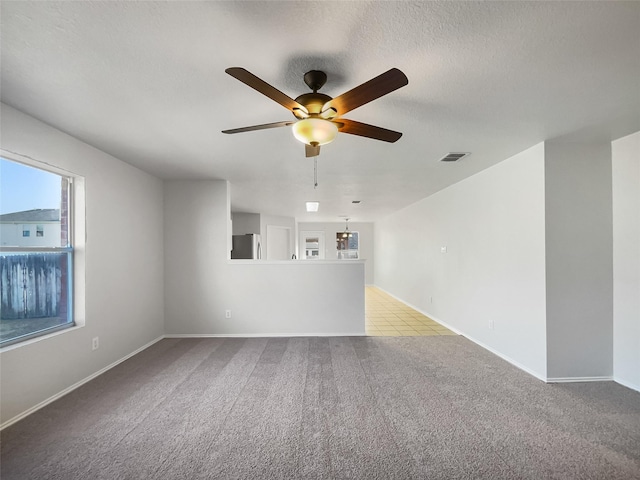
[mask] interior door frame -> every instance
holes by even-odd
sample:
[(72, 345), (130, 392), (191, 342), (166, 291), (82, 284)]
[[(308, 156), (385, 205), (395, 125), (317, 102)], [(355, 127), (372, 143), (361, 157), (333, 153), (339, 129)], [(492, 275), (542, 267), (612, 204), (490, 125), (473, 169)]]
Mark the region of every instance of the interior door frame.
[[(287, 252), (286, 259), (290, 259), (292, 255), (291, 236), (291, 229), (290, 227), (275, 225), (266, 225), (266, 247), (265, 249), (263, 244), (265, 258), (266, 260), (272, 260), (269, 256), (269, 247), (271, 243), (269, 236), (270, 231), (272, 232), (277, 229), (278, 230), (286, 230), (287, 248)], [(283, 259), (277, 259), (280, 260), (285, 260)], [(263, 238), (263, 243), (265, 243)]]

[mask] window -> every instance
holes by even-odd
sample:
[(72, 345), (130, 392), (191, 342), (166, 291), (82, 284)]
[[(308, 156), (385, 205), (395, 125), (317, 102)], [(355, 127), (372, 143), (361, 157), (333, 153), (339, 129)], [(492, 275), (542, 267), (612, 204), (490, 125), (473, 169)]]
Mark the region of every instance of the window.
[(348, 229), (343, 232), (336, 232), (337, 251), (338, 257), (340, 259), (359, 259), (359, 233), (356, 231), (349, 231)]
[[(72, 178), (0, 157), (0, 346), (5, 346), (63, 329), (74, 325), (72, 304), (73, 280), (73, 248), (71, 244), (73, 219), (71, 214)], [(31, 237), (31, 229), (35, 227), (35, 237)]]
[(313, 258), (311, 259), (319, 258), (319, 237), (309, 237), (306, 239), (305, 250), (306, 250), (305, 254), (305, 258)]
[(312, 260), (323, 259), (325, 258), (325, 231), (301, 231), (299, 241), (299, 250), (301, 259), (308, 259)]

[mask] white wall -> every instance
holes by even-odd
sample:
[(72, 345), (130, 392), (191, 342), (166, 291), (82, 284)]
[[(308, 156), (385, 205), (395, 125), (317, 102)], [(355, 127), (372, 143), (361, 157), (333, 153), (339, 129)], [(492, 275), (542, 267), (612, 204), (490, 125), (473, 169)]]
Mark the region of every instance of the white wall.
[[(86, 200), (86, 244), (83, 250), (86, 266), (84, 279), (77, 277), (79, 300), (84, 299), (85, 311), (84, 326), (27, 344), (6, 348), (0, 353), (1, 369), (1, 419), (4, 423), (163, 335), (163, 189), (161, 181), (2, 103), (0, 109), (1, 148), (18, 156), (23, 156), (61, 168), (84, 177)], [(100, 349), (91, 351), (91, 338), (100, 337)]]
[(233, 311), (232, 319), (221, 319), (214, 331), (218, 334), (271, 336), (276, 335), (365, 335), (364, 304), (364, 264), (360, 262), (306, 262), (302, 261), (256, 262), (238, 260), (227, 269), (228, 288), (224, 298), (225, 307)]
[(164, 233), (165, 253), (165, 332), (170, 334), (183, 333), (215, 333), (215, 327), (224, 316), (224, 292), (228, 281), (226, 277), (227, 249), (228, 245), (225, 220), (230, 216), (227, 182), (220, 180), (211, 181), (165, 181), (165, 229)]
[[(364, 265), (360, 262), (327, 262), (311, 264), (303, 261), (227, 260), (226, 230), (229, 213), (228, 183), (223, 181), (166, 181), (165, 186), (165, 332), (171, 335), (364, 335)], [(225, 318), (225, 310), (231, 310), (231, 318)]]
[(260, 234), (261, 232), (260, 214), (240, 212), (232, 212), (233, 235)]
[(549, 379), (584, 378), (611, 378), (613, 373), (613, 297), (611, 143), (572, 143), (553, 141), (545, 143), (545, 201), (547, 312), (547, 372)]
[(614, 361), (613, 365), (614, 379), (623, 384), (640, 391), (640, 132), (612, 142), (613, 228), (613, 333)]
[[(359, 232), (359, 249), (360, 259), (365, 261), (365, 283), (372, 286), (375, 282), (374, 275), (374, 224), (367, 222), (349, 222), (349, 230)], [(309, 231), (321, 231), (325, 232), (325, 259), (330, 260), (338, 259), (337, 254), (336, 233), (345, 231), (345, 222), (300, 222), (298, 225), (298, 232)], [(299, 252), (303, 252), (305, 246), (298, 245)], [(300, 253), (299, 258), (302, 258)]]
[(289, 230), (289, 252), (286, 258), (291, 258), (296, 249), (296, 231), (295, 218), (291, 217), (267, 215), (261, 214), (260, 218), (261, 226), (261, 235), (263, 258), (268, 259), (269, 237), (268, 232), (269, 226), (276, 227), (282, 227)]
[[(378, 286), (504, 357), (540, 378), (546, 378), (545, 298), (544, 145), (539, 144), (496, 165), (391, 215), (375, 224), (375, 281)], [(446, 247), (448, 253), (441, 253), (441, 247)]]

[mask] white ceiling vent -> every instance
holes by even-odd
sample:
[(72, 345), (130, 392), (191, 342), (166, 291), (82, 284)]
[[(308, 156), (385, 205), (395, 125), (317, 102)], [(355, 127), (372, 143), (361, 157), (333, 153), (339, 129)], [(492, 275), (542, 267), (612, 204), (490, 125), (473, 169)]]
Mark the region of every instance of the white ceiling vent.
[(451, 152), (446, 155), (440, 159), (440, 161), (445, 162), (455, 162), (471, 154), (469, 153), (471, 152)]

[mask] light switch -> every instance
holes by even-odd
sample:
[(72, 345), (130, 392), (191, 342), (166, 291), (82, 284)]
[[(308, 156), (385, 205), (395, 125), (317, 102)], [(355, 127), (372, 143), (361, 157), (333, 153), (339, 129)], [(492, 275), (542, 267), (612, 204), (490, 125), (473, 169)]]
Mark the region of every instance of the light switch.
[(442, 246), (441, 249), (441, 253), (445, 254), (446, 252), (447, 254), (447, 248), (446, 246)]

